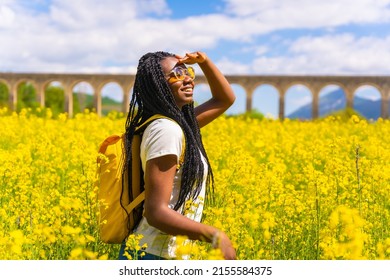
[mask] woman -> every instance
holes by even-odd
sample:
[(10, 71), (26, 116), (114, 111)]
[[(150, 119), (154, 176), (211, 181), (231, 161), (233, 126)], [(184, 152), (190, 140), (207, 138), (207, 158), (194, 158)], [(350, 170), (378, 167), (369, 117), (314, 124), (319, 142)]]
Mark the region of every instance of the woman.
[[(202, 52), (187, 53), (184, 57), (164, 52), (147, 53), (139, 60), (132, 99), (126, 124), (126, 149), (127, 159), (130, 159), (132, 139), (136, 126), (155, 114), (161, 114), (171, 119), (158, 119), (149, 124), (143, 134), (141, 146), (141, 159), (144, 172), (145, 188), (145, 197), (143, 218), (134, 233), (143, 235), (142, 244), (147, 243), (145, 259), (169, 259), (175, 257), (175, 235), (186, 236), (190, 239), (204, 241), (212, 243), (214, 247), (220, 248), (225, 259), (236, 259), (236, 254), (231, 242), (225, 233), (212, 226), (200, 223), (206, 187), (210, 188), (213, 180), (211, 168), (201, 139), (200, 128), (206, 125), (218, 117), (232, 105), (235, 99), (231, 86), (223, 75), (209, 58)], [(191, 66), (187, 66), (195, 63), (199, 65), (208, 81), (212, 95), (211, 99), (195, 108), (193, 98), (195, 73)], [(178, 168), (179, 160), (183, 153), (181, 148), (185, 147), (183, 164)], [(122, 246), (119, 258), (123, 258), (124, 244)], [(125, 165), (129, 166), (130, 160)]]

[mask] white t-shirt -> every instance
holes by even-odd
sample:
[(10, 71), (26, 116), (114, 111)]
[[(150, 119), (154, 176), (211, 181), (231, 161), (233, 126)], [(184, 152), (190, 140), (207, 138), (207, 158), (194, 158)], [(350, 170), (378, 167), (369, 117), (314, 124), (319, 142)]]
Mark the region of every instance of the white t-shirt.
[[(146, 162), (151, 159), (167, 155), (176, 155), (178, 164), (181, 155), (184, 135), (180, 126), (176, 123), (167, 119), (157, 119), (147, 126), (144, 132), (141, 143), (141, 149), (140, 153), (143, 171), (145, 170)], [(166, 258), (175, 258), (175, 237), (167, 234), (149, 225), (144, 216), (134, 233), (144, 235), (139, 245), (147, 244), (146, 252), (152, 254)], [(190, 219), (200, 222), (202, 214), (205, 195), (205, 184), (207, 176), (207, 164), (202, 154), (201, 156), (204, 167), (204, 175), (201, 192), (197, 198), (192, 204), (191, 208), (186, 215)], [(181, 181), (182, 167), (176, 173), (174, 179), (171, 197), (169, 203), (169, 207), (173, 209), (177, 201), (180, 189)], [(182, 207), (177, 211), (181, 213)]]

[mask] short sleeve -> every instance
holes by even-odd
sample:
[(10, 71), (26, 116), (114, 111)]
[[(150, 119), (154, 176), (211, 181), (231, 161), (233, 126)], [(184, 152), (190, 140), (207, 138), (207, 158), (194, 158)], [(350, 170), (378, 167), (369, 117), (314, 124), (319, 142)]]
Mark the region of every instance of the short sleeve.
[(183, 142), (183, 133), (181, 128), (176, 122), (166, 119), (157, 119), (147, 126), (143, 134), (141, 145), (141, 159), (143, 168), (145, 171), (145, 165), (148, 160), (156, 158), (167, 155), (175, 155), (177, 158), (177, 163), (179, 163), (179, 159), (181, 154)]

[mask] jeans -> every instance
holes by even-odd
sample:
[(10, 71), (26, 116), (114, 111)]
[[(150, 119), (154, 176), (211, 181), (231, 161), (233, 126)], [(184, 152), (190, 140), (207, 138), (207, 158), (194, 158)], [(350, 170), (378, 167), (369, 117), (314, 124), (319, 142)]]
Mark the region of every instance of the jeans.
[[(165, 259), (159, 256), (147, 253), (142, 251), (138, 251), (137, 254), (137, 258), (132, 258), (135, 260), (165, 260)], [(119, 260), (128, 260), (126, 256), (122, 255), (124, 254), (126, 245), (125, 243), (126, 242), (122, 243), (119, 253)], [(132, 256), (136, 255), (134, 254), (136, 253), (132, 250), (128, 250), (127, 252)], [(142, 252), (145, 255), (141, 256)]]

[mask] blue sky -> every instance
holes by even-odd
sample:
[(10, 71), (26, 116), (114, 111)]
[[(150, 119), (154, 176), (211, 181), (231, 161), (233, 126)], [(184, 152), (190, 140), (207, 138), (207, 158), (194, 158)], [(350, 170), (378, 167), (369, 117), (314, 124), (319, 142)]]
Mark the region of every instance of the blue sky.
[[(206, 1), (148, 0), (0, 0), (0, 72), (68, 72), (91, 73), (134, 73), (140, 56), (149, 51), (164, 50), (180, 54), (189, 51), (201, 50), (207, 53), (225, 74), (286, 75), (290, 74), (353, 75), (390, 75), (390, 0), (210, 0)], [(287, 104), (286, 113), (307, 102), (309, 93), (298, 86), (291, 90), (300, 94)], [(255, 106), (276, 115), (275, 97), (271, 95), (264, 100), (259, 99)], [(234, 86), (239, 98), (232, 111), (244, 108), (242, 89)], [(363, 88), (360, 94), (375, 99), (379, 94)], [(207, 97), (207, 87), (199, 86), (199, 101)], [(265, 87), (258, 90), (269, 93), (273, 90)]]

